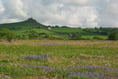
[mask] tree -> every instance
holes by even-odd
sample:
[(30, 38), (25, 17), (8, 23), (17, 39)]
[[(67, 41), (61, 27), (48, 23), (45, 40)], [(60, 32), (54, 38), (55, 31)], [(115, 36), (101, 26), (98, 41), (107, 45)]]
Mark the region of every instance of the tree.
[(35, 39), (39, 37), (38, 33), (35, 31), (32, 30), (28, 32), (28, 35), (29, 39)]
[(80, 40), (81, 39), (81, 35), (78, 33), (71, 33), (70, 36), (72, 40)]
[(111, 32), (108, 37), (109, 40), (118, 40), (118, 32)]
[(4, 28), (5, 29), (1, 29), (0, 32), (0, 37), (7, 40), (9, 42), (11, 42), (14, 37), (15, 37), (15, 33), (12, 31), (8, 29)]

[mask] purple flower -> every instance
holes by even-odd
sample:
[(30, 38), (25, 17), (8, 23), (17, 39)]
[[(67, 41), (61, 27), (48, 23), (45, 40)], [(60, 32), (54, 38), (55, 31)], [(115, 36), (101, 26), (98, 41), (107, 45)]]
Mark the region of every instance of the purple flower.
[(52, 67), (44, 66), (40, 66), (42, 65), (38, 66), (40, 68), (44, 70), (42, 71), (50, 71), (54, 69)]
[(0, 75), (0, 78), (5, 78), (6, 79), (11, 78), (7, 75), (5, 74), (1, 74), (3, 75)]
[(79, 65), (75, 66), (70, 66), (69, 69), (77, 68), (75, 69), (79, 68), (78, 69), (80, 68), (87, 69), (101, 69), (105, 71), (117, 72), (118, 74), (118, 68), (105, 67), (94, 65), (96, 66), (88, 65)]
[(27, 59), (48, 59), (46, 58), (48, 57), (44, 56), (32, 55), (28, 55), (24, 58)]
[[(99, 66), (95, 65), (97, 66), (85, 65), (78, 65), (76, 66), (69, 66), (69, 68), (67, 70), (68, 73), (69, 71), (72, 76), (74, 73), (74, 76), (80, 76), (78, 75), (88, 77), (94, 77), (98, 79), (105, 79), (103, 78), (108, 79), (107, 77), (113, 77), (111, 78), (116, 77), (118, 76), (117, 73), (118, 75), (118, 68), (114, 68), (108, 67)], [(95, 73), (91, 72), (85, 72), (86, 69), (93, 70), (95, 70), (96, 71), (97, 69), (97, 73), (93, 72)], [(86, 73), (77, 72), (81, 69), (85, 69), (84, 72)], [(101, 74), (101, 72), (102, 72), (102, 73)]]
[(81, 77), (81, 76), (89, 78), (92, 78), (103, 79), (104, 77), (103, 73), (102, 75), (97, 73), (91, 72), (83, 72), (85, 73), (79, 72), (72, 72), (71, 74), (70, 72), (69, 78), (77, 77)]

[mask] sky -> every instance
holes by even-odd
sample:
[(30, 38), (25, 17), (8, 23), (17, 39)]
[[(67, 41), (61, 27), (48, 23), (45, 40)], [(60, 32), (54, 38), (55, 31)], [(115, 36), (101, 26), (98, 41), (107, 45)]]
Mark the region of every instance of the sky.
[(38, 22), (43, 23), (41, 24), (52, 25), (68, 26), (73, 27), (109, 27), (118, 27), (118, 0), (0, 0), (0, 24), (5, 23), (9, 23), (23, 21), (29, 18), (33, 18), (34, 19)]

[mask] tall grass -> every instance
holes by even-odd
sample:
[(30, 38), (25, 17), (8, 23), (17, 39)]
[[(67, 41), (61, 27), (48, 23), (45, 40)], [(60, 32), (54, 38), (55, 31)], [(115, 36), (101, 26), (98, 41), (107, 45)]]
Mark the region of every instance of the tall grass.
[(26, 40), (17, 40), (17, 41), (10, 43), (4, 42), (0, 42), (0, 78), (23, 79), (109, 79), (107, 78), (113, 79), (117, 79), (118, 77), (118, 62), (117, 64), (118, 58), (118, 42), (116, 41), (74, 41), (52, 40)]

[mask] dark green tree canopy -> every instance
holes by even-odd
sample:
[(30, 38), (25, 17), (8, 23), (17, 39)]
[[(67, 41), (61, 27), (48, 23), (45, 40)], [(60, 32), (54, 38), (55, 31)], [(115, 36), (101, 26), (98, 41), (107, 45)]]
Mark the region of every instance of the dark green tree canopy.
[(15, 39), (15, 33), (13, 31), (6, 28), (4, 28), (0, 30), (0, 37), (7, 40), (9, 42), (11, 42), (14, 37)]
[(115, 32), (111, 32), (108, 37), (109, 40), (118, 40), (118, 32), (116, 30)]

